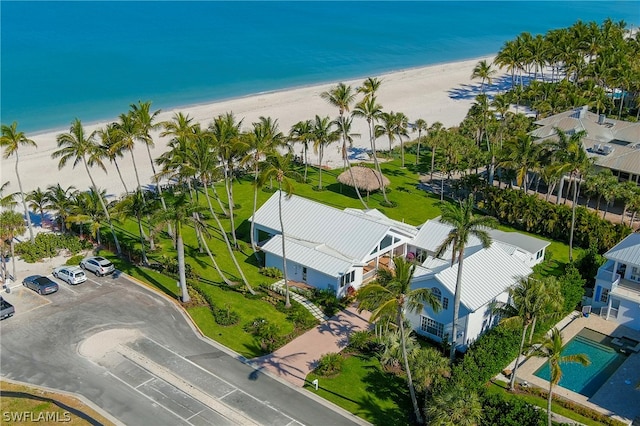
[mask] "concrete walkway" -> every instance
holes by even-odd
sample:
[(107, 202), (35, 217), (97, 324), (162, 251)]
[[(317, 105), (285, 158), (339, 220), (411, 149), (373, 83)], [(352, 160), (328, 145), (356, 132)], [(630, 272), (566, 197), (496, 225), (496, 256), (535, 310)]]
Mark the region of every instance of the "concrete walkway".
[(352, 306), (342, 311), (335, 316), (295, 339), (272, 354), (253, 359), (250, 363), (259, 370), (264, 370), (293, 384), (302, 387), (305, 382), (305, 377), (315, 368), (320, 357), (325, 354), (333, 352), (339, 352), (347, 346), (349, 335), (354, 332), (368, 329), (370, 325), (368, 321), (371, 314), (365, 311), (358, 313), (356, 307)]

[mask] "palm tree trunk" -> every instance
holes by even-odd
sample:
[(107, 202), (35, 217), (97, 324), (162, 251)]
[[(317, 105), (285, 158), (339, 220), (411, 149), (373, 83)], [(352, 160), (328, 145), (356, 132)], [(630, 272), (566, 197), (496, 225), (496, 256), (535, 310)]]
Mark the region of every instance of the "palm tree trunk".
[(384, 184), (383, 184), (381, 168), (377, 158), (375, 142), (375, 139), (373, 131), (373, 126), (372, 122), (369, 122), (370, 142), (372, 148), (372, 152), (375, 166), (379, 174), (380, 178), (380, 184), (384, 200), (387, 205), (389, 202), (386, 194), (386, 190)]
[(579, 186), (577, 177), (574, 182), (574, 190), (572, 206), (572, 214), (570, 234), (569, 247), (569, 261), (573, 263), (573, 241), (574, 237), (575, 219), (575, 214), (577, 201), (577, 197)]
[(452, 343), (450, 351), (450, 363), (454, 363), (453, 362), (455, 358), (457, 338), (457, 323), (459, 314), (462, 279), (462, 273), (464, 254), (464, 246), (459, 250), (458, 261), (458, 267), (454, 300), (453, 320), (452, 329)]
[(509, 386), (509, 391), (515, 391), (515, 382), (517, 369), (519, 365), (521, 355), (523, 351), (528, 327), (528, 323), (524, 323), (520, 346), (516, 359), (514, 367), (511, 374)]
[(279, 218), (281, 229), (282, 242), (283, 276), (285, 284), (285, 308), (290, 308), (291, 307), (289, 291), (289, 286), (287, 274), (286, 258), (285, 245), (285, 235), (282, 216), (282, 185), (279, 181)]
[(258, 168), (257, 163), (254, 169), (254, 184), (253, 205), (251, 218), (250, 233), (251, 244), (254, 255), (258, 260), (257, 249), (257, 245), (255, 239), (255, 215), (257, 208), (258, 181)]
[(21, 199), (23, 206), (28, 226), (30, 237), (30, 242), (34, 244), (34, 237), (32, 223), (30, 217), (29, 210), (28, 210), (22, 185), (20, 177), (18, 170), (18, 152), (16, 148), (15, 155), (16, 159), (15, 164), (15, 171), (20, 191)]
[(91, 174), (85, 157), (83, 155), (83, 161), (85, 169), (90, 179), (92, 186), (94, 190), (97, 195), (104, 213), (109, 225), (114, 241), (116, 247), (117, 255), (120, 257), (122, 253), (120, 245), (111, 220), (110, 215), (100, 192), (99, 192), (94, 180)]
[(529, 336), (528, 343), (531, 344), (536, 325), (537, 320), (537, 316), (534, 316), (533, 319), (530, 330), (529, 331)]
[(401, 152), (401, 167), (404, 168), (405, 166), (404, 150), (404, 146), (402, 137), (400, 135), (399, 140), (400, 138)]
[(14, 241), (15, 237), (13, 235), (11, 236), (10, 247), (12, 262), (12, 282), (14, 282), (17, 280), (16, 273), (15, 251), (15, 246)]
[(207, 243), (202, 232), (197, 233), (197, 237), (200, 242), (200, 245), (204, 248), (212, 263), (216, 271), (224, 281), (226, 285), (231, 286), (234, 284), (230, 281), (222, 271), (209, 248)]
[(147, 267), (149, 263), (146, 255), (145, 244), (143, 228), (141, 219), (139, 215), (136, 215), (136, 217), (138, 224), (140, 238), (142, 257), (143, 265)]
[(229, 216), (231, 224), (231, 230), (234, 248), (238, 247), (235, 231), (234, 215), (233, 210), (234, 206), (233, 195), (232, 193), (230, 172), (226, 163), (224, 167), (225, 183), (225, 189), (227, 193), (228, 202), (229, 210)]
[[(229, 254), (235, 265), (243, 281), (249, 292), (253, 295), (255, 295), (255, 292), (249, 283), (242, 270), (236, 258), (227, 235), (220, 221), (218, 216), (213, 209), (211, 201), (208, 195), (208, 185), (206, 180), (203, 182), (205, 190), (205, 197), (207, 201), (210, 212), (216, 223), (219, 229), (227, 247)], [(208, 247), (205, 243), (205, 248), (209, 249)]]
[(181, 229), (181, 225), (176, 222), (176, 242), (177, 248), (178, 262), (179, 282), (181, 290), (181, 301), (184, 303), (188, 303), (190, 300), (190, 295), (189, 297), (186, 281), (186, 272), (184, 250), (184, 246), (182, 234)]
[(322, 188), (322, 164), (323, 152), (323, 148), (322, 143), (319, 148), (319, 162), (318, 166), (319, 172), (319, 178), (318, 189), (321, 190)]
[[(368, 209), (368, 206), (361, 196), (359, 189), (355, 184), (355, 180), (352, 171), (351, 165), (349, 160), (347, 151), (346, 146), (346, 138), (343, 132), (343, 141), (342, 154), (344, 165), (348, 170), (351, 180), (354, 184), (354, 188), (356, 192), (358, 198), (363, 205), (365, 209)], [(305, 179), (306, 181), (306, 176)]]
[(433, 178), (433, 174), (435, 166), (435, 152), (436, 150), (435, 143), (432, 148), (431, 157), (430, 179), (432, 182)]
[[(553, 387), (553, 383), (550, 378), (549, 383), (549, 390), (547, 404), (548, 424), (548, 426), (552, 426), (552, 408), (551, 410), (552, 402), (552, 395), (553, 395), (552, 391)], [(549, 363), (550, 371), (552, 371), (551, 368), (551, 363)]]
[(419, 163), (420, 153), (421, 135), (421, 131), (419, 131), (418, 139), (417, 144), (416, 158), (415, 165), (417, 166)]
[(113, 163), (114, 163), (116, 169), (120, 179), (125, 191), (125, 193), (129, 193), (128, 189), (121, 173), (121, 171), (119, 167), (118, 162), (114, 159)]
[(404, 324), (402, 312), (403, 307), (399, 305), (398, 307), (397, 318), (398, 325), (400, 329), (401, 335), (401, 343), (403, 358), (405, 366), (405, 371), (407, 375), (407, 380), (417, 424), (423, 424), (423, 421), (418, 404), (412, 379), (411, 372), (408, 360), (405, 337)]

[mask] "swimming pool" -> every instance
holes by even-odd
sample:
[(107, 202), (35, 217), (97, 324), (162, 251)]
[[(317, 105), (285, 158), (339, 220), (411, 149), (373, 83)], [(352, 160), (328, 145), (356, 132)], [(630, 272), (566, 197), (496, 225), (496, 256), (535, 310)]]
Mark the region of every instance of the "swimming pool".
[[(566, 344), (562, 356), (582, 353), (589, 357), (591, 364), (585, 367), (578, 363), (561, 363), (562, 377), (558, 385), (588, 397), (593, 396), (597, 391), (626, 359), (626, 355), (619, 352), (609, 344), (611, 339), (607, 336), (585, 328)], [(550, 376), (548, 363), (546, 363), (533, 374), (538, 377), (548, 381)]]

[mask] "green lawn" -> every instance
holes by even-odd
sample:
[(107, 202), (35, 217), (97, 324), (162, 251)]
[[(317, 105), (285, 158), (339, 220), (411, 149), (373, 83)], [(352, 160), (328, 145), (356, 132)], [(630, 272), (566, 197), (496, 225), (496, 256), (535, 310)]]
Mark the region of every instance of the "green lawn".
[[(379, 361), (374, 357), (359, 355), (352, 355), (346, 359), (340, 374), (332, 378), (319, 377), (312, 373), (308, 375), (306, 379), (305, 388), (332, 402), (350, 412), (376, 425), (408, 425), (408, 413), (412, 412), (411, 404), (406, 383), (403, 379), (382, 371)], [(317, 392), (311, 383), (317, 377), (319, 381), (319, 388)]]

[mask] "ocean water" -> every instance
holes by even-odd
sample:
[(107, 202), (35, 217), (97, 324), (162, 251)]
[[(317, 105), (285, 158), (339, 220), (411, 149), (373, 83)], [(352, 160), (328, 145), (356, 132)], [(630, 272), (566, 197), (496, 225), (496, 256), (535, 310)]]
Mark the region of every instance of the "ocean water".
[(508, 40), (525, 31), (535, 34), (570, 25), (578, 20), (602, 22), (606, 17), (635, 26), (640, 25), (640, 1), (442, 1), (386, 2), (346, 1), (314, 2), (120, 1), (68, 2), (3, 0), (0, 4), (1, 24), (1, 72), (0, 117), (3, 124), (18, 121), (20, 130), (32, 132), (64, 128), (76, 117), (86, 123), (113, 119), (139, 100), (151, 101), (155, 109), (187, 105), (324, 82), (371, 76), (390, 71), (478, 57), (494, 53)]

